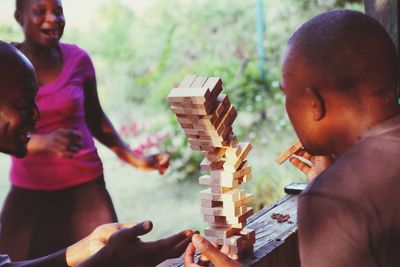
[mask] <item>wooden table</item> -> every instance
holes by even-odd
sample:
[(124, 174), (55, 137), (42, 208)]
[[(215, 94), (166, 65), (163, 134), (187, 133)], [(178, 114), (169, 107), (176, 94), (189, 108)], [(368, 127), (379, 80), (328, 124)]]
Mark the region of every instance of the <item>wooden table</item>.
[[(256, 242), (254, 246), (254, 256), (251, 258), (241, 260), (241, 263), (246, 266), (280, 267), (298, 267), (300, 266), (298, 254), (297, 239), (297, 202), (298, 196), (294, 195), (287, 195), (272, 205), (264, 208), (249, 218), (249, 222), (247, 228), (256, 229)], [(271, 217), (273, 213), (289, 214), (290, 218), (288, 222), (279, 223)], [(183, 266), (183, 258), (169, 260), (158, 266)]]

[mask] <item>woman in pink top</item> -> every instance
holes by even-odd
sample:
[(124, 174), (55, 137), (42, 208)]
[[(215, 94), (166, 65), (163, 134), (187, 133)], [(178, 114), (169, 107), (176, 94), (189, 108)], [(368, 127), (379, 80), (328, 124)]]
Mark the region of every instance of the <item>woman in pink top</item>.
[(34, 64), (40, 86), (36, 99), (43, 118), (37, 125), (28, 144), (28, 156), (23, 159), (13, 158), (10, 176), (12, 186), (4, 205), (1, 216), (0, 243), (0, 251), (9, 254), (13, 260), (23, 260), (42, 256), (65, 247), (88, 235), (96, 226), (117, 220), (111, 200), (104, 183), (102, 165), (93, 141), (93, 137), (111, 149), (123, 160), (135, 167), (145, 170), (158, 170), (162, 174), (168, 166), (169, 157), (163, 153), (144, 157), (136, 155), (121, 139), (103, 111), (97, 95), (95, 71), (89, 55), (77, 46), (59, 43), (65, 24), (61, 0), (16, 0), (15, 18), (22, 28), (26, 39), (21, 43), (15, 44), (30, 60)]

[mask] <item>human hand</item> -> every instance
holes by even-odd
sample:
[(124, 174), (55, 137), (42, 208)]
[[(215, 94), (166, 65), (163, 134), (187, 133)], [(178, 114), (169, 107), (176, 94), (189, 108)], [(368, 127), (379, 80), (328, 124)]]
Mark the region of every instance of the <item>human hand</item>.
[(82, 143), (83, 137), (81, 133), (75, 130), (71, 129), (64, 129), (60, 128), (46, 135), (41, 135), (41, 145), (43, 146), (43, 150), (67, 158), (72, 158), (74, 154), (79, 152), (82, 147)]
[(310, 154), (303, 149), (301, 149), (294, 154), (299, 157), (307, 160), (311, 162), (312, 163), (311, 165), (307, 163), (302, 161), (298, 158), (294, 156), (292, 156), (289, 160), (291, 164), (304, 173), (307, 177), (308, 181), (312, 180), (320, 174), (326, 169), (329, 167), (332, 162), (332, 158), (329, 156), (314, 156)]
[(90, 266), (103, 267), (115, 266), (122, 267), (135, 265), (136, 266), (154, 266), (169, 258), (179, 257), (184, 251), (189, 242), (193, 232), (190, 230), (186, 230), (164, 239), (150, 242), (144, 242), (137, 237), (151, 231), (152, 227), (152, 223), (150, 221), (146, 221), (129, 228), (125, 228), (111, 235), (107, 244), (97, 253), (91, 258), (78, 267), (85, 267)]
[(157, 153), (159, 154), (155, 154), (148, 156), (148, 158), (149, 166), (154, 169), (158, 170), (160, 174), (164, 174), (167, 169), (168, 169), (170, 157), (168, 154), (164, 153)]
[(116, 150), (116, 151), (120, 158), (137, 168), (145, 171), (158, 170), (160, 174), (163, 174), (167, 169), (169, 165), (170, 156), (168, 154), (162, 153), (155, 154), (147, 156), (143, 156), (128, 148), (122, 150)]
[[(227, 256), (229, 252), (229, 246), (222, 246), (221, 250), (218, 250), (215, 246), (202, 236), (195, 234), (192, 238), (192, 243), (189, 244), (185, 252), (184, 261), (184, 267), (193, 267), (208, 266), (210, 262), (216, 267), (241, 267), (241, 264), (235, 260)], [(200, 259), (196, 264), (194, 261), (194, 256), (197, 249), (201, 254)]]
[(116, 232), (124, 228), (129, 228), (134, 226), (134, 224), (111, 223), (98, 226), (91, 234), (83, 239), (72, 245), (67, 248), (66, 255), (66, 259), (68, 266), (75, 266), (93, 255), (106, 245), (111, 235)]

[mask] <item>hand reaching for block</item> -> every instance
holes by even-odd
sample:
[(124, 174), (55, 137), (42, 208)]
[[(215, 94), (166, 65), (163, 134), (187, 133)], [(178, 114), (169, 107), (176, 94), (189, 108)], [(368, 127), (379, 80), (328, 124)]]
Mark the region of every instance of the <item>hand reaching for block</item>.
[[(242, 265), (236, 261), (237, 257), (236, 255), (231, 258), (228, 256), (229, 252), (229, 246), (222, 246), (221, 250), (218, 250), (215, 246), (202, 236), (195, 234), (192, 238), (192, 243), (189, 244), (185, 252), (184, 261), (184, 267), (191, 267), (208, 266), (210, 262), (216, 267), (241, 267)], [(199, 261), (195, 264), (194, 256), (197, 249), (201, 254)]]

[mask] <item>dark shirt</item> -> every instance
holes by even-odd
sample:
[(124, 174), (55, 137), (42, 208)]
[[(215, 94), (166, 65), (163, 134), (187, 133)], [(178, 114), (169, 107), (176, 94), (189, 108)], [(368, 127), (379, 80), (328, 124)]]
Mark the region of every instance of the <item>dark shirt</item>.
[(299, 199), (299, 242), (302, 267), (393, 267), (400, 267), (400, 116), (397, 116), (370, 129), (349, 149), (344, 153), (326, 170), (312, 182)]

